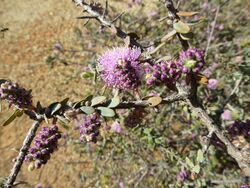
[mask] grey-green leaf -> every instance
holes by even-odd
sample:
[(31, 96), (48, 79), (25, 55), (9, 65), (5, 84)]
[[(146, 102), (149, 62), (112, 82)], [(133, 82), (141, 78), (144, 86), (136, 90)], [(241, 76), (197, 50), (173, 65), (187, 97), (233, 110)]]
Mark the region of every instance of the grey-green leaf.
[(108, 106), (109, 108), (113, 108), (117, 107), (120, 103), (120, 99), (119, 96), (117, 96), (113, 98), (112, 99), (109, 105)]
[(101, 115), (105, 117), (114, 117), (115, 115), (115, 111), (109, 108), (105, 107), (98, 107), (97, 109), (101, 111)]
[(194, 163), (187, 157), (186, 158), (186, 164), (191, 168), (195, 167), (194, 166)]
[(86, 114), (88, 115), (93, 113), (95, 110), (93, 107), (88, 106), (84, 106), (80, 108), (81, 110), (82, 111)]
[(190, 27), (185, 23), (181, 21), (177, 21), (179, 22), (175, 22), (173, 25), (174, 28), (178, 33), (185, 34), (190, 32)]
[(202, 161), (203, 163), (204, 157), (203, 153), (201, 149), (199, 149), (197, 153), (197, 161), (201, 163)]
[(106, 99), (106, 97), (104, 96), (98, 96), (94, 98), (91, 100), (91, 106), (94, 106), (104, 102)]
[(192, 170), (194, 172), (197, 174), (200, 172), (200, 165), (198, 164), (194, 166)]

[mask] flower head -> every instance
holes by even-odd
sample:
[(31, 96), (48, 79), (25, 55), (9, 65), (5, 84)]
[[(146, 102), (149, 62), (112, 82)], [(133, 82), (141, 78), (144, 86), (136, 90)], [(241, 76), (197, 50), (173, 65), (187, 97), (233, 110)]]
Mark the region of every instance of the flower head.
[(120, 48), (115, 48), (106, 52), (100, 57), (99, 61), (99, 65), (101, 76), (105, 83), (110, 87), (116, 88), (124, 90), (128, 90), (137, 88), (140, 84), (141, 82), (140, 80), (142, 76), (143, 72), (138, 60), (141, 54), (141, 50), (139, 48), (119, 47)]
[(112, 131), (116, 132), (117, 133), (121, 133), (122, 131), (122, 129), (120, 123), (119, 124), (116, 120), (111, 126)]
[(30, 148), (28, 153), (25, 159), (27, 161), (34, 161), (35, 167), (36, 169), (40, 168), (43, 164), (46, 164), (48, 160), (49, 160), (52, 153), (57, 149), (58, 141), (61, 137), (61, 134), (58, 129), (57, 125), (54, 125), (50, 126), (46, 126), (42, 128), (42, 129), (37, 136), (34, 141), (34, 146)]
[(13, 105), (17, 108), (19, 109), (30, 108), (32, 104), (32, 100), (31, 91), (27, 91), (27, 90), (21, 87), (16, 83), (15, 83), (8, 81), (3, 82), (5, 83), (0, 84), (0, 99), (5, 100), (11, 105)]

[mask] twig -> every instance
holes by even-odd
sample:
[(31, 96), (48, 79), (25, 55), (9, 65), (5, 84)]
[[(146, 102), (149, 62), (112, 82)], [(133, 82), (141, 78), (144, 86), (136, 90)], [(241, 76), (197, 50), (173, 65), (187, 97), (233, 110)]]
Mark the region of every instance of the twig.
[[(213, 133), (223, 142), (226, 147), (227, 151), (228, 154), (236, 160), (239, 166), (242, 170), (243, 172), (246, 176), (250, 176), (250, 153), (246, 151), (244, 154), (237, 149), (229, 140), (225, 135), (223, 132), (208, 115), (204, 109), (204, 107), (200, 104), (198, 99), (196, 93), (191, 93), (191, 96), (185, 101), (188, 106), (190, 107), (191, 111), (195, 113), (200, 119), (207, 128), (209, 132), (209, 137), (211, 137)], [(177, 14), (176, 16), (177, 10), (173, 7), (173, 3), (172, 0), (165, 0), (166, 6), (171, 15), (176, 19), (179, 19)], [(184, 50), (186, 50), (187, 44), (185, 44), (183, 40), (179, 37), (179, 39), (181, 43)], [(177, 86), (180, 93), (183, 89), (181, 86)], [(219, 8), (218, 7), (217, 12), (219, 12)], [(196, 92), (196, 88), (194, 91)], [(246, 157), (244, 156), (248, 156), (248, 158)]]
[(205, 54), (206, 56), (211, 42), (214, 31), (216, 24), (217, 18), (220, 10), (220, 6), (219, 5), (216, 11), (215, 17), (213, 22), (212, 27), (208, 40), (205, 52)]
[[(124, 39), (126, 39), (128, 36), (128, 34), (121, 29), (115, 26), (113, 22), (103, 17), (104, 16), (97, 11), (92, 8), (89, 4), (81, 2), (82, 1), (74, 0), (74, 1), (78, 7), (79, 6), (83, 8), (83, 10), (90, 14), (91, 16), (96, 17), (97, 20), (105, 27), (107, 27), (111, 29), (112, 30), (114, 29), (116, 31), (116, 35), (121, 38)], [(135, 46), (140, 47), (142, 50), (143, 48), (143, 46), (137, 42), (134, 38), (131, 38), (130, 41), (131, 44)]]
[(20, 171), (22, 165), (26, 155), (30, 146), (32, 141), (34, 138), (36, 134), (36, 132), (41, 122), (40, 120), (34, 122), (29, 130), (23, 143), (23, 145), (20, 150), (19, 154), (16, 159), (16, 161), (14, 165), (8, 178), (4, 187), (7, 188), (13, 187), (12, 186), (15, 181), (19, 171)]

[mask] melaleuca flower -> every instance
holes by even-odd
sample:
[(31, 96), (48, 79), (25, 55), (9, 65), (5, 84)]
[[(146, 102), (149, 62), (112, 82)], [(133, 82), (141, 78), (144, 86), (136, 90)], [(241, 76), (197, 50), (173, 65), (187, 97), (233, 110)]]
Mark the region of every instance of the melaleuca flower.
[(155, 64), (152, 66), (148, 64), (144, 65), (146, 66), (145, 73), (146, 71), (146, 81), (148, 85), (159, 85), (164, 84), (168, 86), (174, 85), (176, 81), (180, 78), (181, 74), (181, 69), (178, 68), (176, 62), (172, 61), (164, 61), (158, 64)]
[(232, 115), (230, 110), (223, 110), (225, 111), (221, 114), (221, 118), (224, 120), (229, 121), (232, 119)]
[(115, 121), (111, 126), (112, 131), (116, 133), (121, 133), (122, 132), (122, 128), (119, 122)]
[(57, 126), (55, 125), (51, 125), (53, 126), (47, 126), (43, 127), (41, 131), (38, 134), (34, 141), (34, 146), (30, 148), (28, 153), (25, 159), (26, 161), (30, 161), (30, 162), (34, 161), (34, 164), (36, 169), (40, 168), (43, 164), (46, 164), (48, 160), (49, 160), (52, 153), (57, 149), (58, 141), (61, 137), (61, 133), (59, 131)]
[(101, 76), (104, 82), (110, 87), (116, 88), (124, 90), (134, 89), (138, 87), (140, 85), (143, 72), (138, 60), (141, 54), (141, 50), (138, 48), (121, 47), (117, 48), (112, 49), (114, 50), (109, 50), (102, 55), (99, 60), (99, 65)]
[(98, 113), (94, 113), (89, 115), (84, 116), (83, 121), (83, 122), (80, 126), (80, 141), (83, 142), (87, 141), (88, 142), (96, 142), (97, 138), (99, 134), (99, 130), (101, 123), (101, 122), (97, 114)]
[(205, 63), (204, 57), (204, 53), (202, 50), (195, 48), (191, 48), (186, 51), (182, 51), (179, 56), (178, 64), (179, 68), (181, 68), (183, 73), (187, 74), (188, 73), (192, 70), (195, 73), (200, 73), (201, 69), (204, 67)]
[(10, 82), (11, 81), (6, 81), (0, 85), (0, 99), (5, 100), (11, 105), (9, 106), (14, 105), (16, 108), (21, 109), (30, 108), (32, 105), (32, 100), (31, 91), (27, 91), (27, 90), (21, 87), (16, 83)]

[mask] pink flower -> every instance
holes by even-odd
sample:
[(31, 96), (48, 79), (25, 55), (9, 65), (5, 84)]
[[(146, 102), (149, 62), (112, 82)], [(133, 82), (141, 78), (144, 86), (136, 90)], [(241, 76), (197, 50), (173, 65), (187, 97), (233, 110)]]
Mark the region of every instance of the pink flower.
[(117, 88), (123, 90), (128, 90), (137, 88), (140, 84), (141, 82), (141, 78), (143, 74), (143, 71), (139, 63), (139, 59), (141, 54), (141, 50), (138, 48), (118, 47), (120, 48), (114, 48), (113, 50), (109, 50), (104, 53), (100, 58), (99, 61), (99, 65), (101, 76), (104, 82), (110, 87)]
[(232, 118), (231, 111), (229, 110), (223, 110), (225, 111), (221, 114), (221, 118), (224, 120), (231, 120)]
[(217, 88), (218, 84), (218, 80), (214, 79), (210, 79), (209, 78), (207, 87), (210, 89), (215, 90)]
[(122, 131), (122, 129), (120, 125), (116, 120), (111, 126), (111, 128), (114, 132), (119, 133), (123, 132)]

